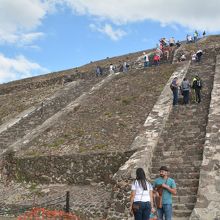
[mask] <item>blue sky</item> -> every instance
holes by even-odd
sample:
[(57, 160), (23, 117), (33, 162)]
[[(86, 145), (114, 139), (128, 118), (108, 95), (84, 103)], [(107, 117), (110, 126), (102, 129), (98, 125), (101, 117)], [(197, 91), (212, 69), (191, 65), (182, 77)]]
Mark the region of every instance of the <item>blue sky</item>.
[(76, 67), (97, 60), (138, 51), (155, 47), (161, 37), (175, 37), (175, 39), (185, 39), (186, 34), (193, 34), (195, 28), (201, 34), (204, 29), (209, 34), (218, 34), (220, 31), (220, 0), (203, 0), (205, 1), (195, 0), (188, 1), (182, 0), (159, 0), (155, 1), (149, 0), (40, 0), (0, 0), (0, 83), (8, 82), (14, 80), (32, 76)]

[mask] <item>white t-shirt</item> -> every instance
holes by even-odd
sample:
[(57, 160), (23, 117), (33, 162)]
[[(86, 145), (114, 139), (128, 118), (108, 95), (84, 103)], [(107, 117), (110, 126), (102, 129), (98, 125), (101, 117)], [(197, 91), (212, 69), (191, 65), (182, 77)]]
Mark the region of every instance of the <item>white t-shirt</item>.
[(110, 71), (112, 71), (114, 70), (114, 66), (112, 65), (110, 65), (110, 69), (109, 67)]
[(192, 56), (192, 60), (195, 61), (196, 59), (196, 54), (193, 54)]
[(135, 191), (134, 203), (135, 202), (139, 201), (146, 202), (150, 201), (150, 191), (154, 190), (153, 189), (151, 184), (147, 182), (146, 181), (147, 185), (147, 190), (143, 190), (142, 186), (140, 185), (139, 184), (137, 180), (135, 180), (132, 184), (131, 190), (134, 191)]
[(144, 54), (144, 60), (147, 62), (149, 62), (149, 57), (147, 53), (145, 56)]
[(188, 37), (188, 41), (192, 41), (192, 36), (190, 34)]

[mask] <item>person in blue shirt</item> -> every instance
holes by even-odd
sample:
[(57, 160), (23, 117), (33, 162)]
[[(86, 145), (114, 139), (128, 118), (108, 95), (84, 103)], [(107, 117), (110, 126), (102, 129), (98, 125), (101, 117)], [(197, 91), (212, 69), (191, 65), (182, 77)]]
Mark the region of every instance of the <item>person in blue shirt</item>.
[(170, 87), (173, 93), (173, 106), (177, 105), (178, 103), (178, 89), (179, 87), (178, 82), (178, 78), (176, 77), (175, 76), (171, 83)]
[(160, 174), (160, 177), (155, 179), (154, 183), (153, 184), (153, 188), (156, 190), (160, 188), (162, 188), (162, 207), (157, 209), (159, 220), (163, 220), (164, 215), (165, 216), (165, 220), (171, 220), (172, 218), (172, 195), (176, 195), (177, 191), (176, 190), (176, 184), (174, 180), (174, 179), (168, 177), (168, 168), (165, 166), (161, 166), (159, 170)]

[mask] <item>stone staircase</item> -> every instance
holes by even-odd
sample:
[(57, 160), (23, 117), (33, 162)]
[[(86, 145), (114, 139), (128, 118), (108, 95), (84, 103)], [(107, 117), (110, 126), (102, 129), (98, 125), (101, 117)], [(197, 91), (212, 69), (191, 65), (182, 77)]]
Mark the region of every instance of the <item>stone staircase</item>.
[(177, 194), (173, 200), (173, 214), (175, 220), (188, 220), (196, 203), (199, 180), (200, 168), (203, 156), (203, 147), (205, 140), (206, 128), (208, 117), (211, 94), (213, 81), (216, 51), (213, 49), (206, 52), (201, 63), (191, 63), (186, 76), (191, 83), (194, 75), (198, 73), (203, 81), (202, 98), (202, 102), (199, 104), (194, 102), (191, 97), (190, 104), (186, 106), (182, 105), (182, 99), (177, 107), (173, 107), (163, 131), (154, 152), (151, 171), (151, 179), (155, 179), (159, 173), (159, 168), (162, 164), (168, 166), (170, 171), (170, 177), (175, 179), (177, 186)]

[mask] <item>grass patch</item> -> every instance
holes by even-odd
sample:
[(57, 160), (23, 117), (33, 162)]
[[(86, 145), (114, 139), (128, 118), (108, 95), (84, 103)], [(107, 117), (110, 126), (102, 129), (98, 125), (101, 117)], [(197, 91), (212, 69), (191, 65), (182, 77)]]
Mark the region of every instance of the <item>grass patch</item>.
[(56, 140), (52, 143), (47, 146), (50, 148), (59, 148), (60, 146), (60, 145), (64, 144), (65, 140), (66, 139), (60, 138)]
[(33, 151), (28, 151), (26, 152), (26, 156), (35, 157), (40, 157), (41, 155), (42, 154), (38, 151), (37, 151), (31, 150)]
[(82, 129), (78, 129), (74, 131), (75, 135), (79, 136), (77, 137), (82, 137), (85, 133), (85, 131), (81, 128)]
[(93, 146), (92, 149), (95, 150), (101, 150), (106, 149), (107, 145), (105, 144), (97, 144)]
[(125, 97), (122, 97), (121, 101), (123, 105), (127, 105), (131, 104), (132, 101), (135, 100), (136, 97), (134, 96), (129, 96)]
[(96, 144), (90, 147), (80, 146), (79, 149), (79, 153), (88, 152), (86, 151), (93, 150), (95, 151), (100, 150), (106, 150), (108, 146), (108, 145), (100, 143), (101, 144)]
[(110, 118), (112, 117), (112, 112), (105, 112), (104, 115)]

